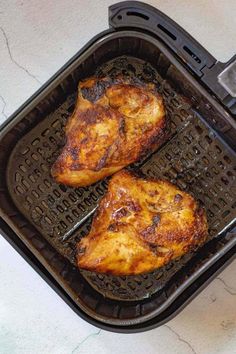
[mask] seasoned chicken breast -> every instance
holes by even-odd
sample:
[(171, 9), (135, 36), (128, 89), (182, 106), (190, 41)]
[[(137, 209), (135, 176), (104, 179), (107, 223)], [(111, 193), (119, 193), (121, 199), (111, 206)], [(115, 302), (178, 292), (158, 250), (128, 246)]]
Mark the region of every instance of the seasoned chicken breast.
[(135, 275), (153, 270), (163, 266), (172, 260), (183, 255), (201, 245), (206, 241), (208, 227), (205, 212), (197, 203), (192, 196), (178, 189), (175, 185), (163, 180), (149, 180), (141, 178), (123, 169), (114, 175), (110, 180), (107, 193), (101, 201), (93, 220), (90, 233), (81, 240), (78, 245), (78, 266), (86, 270), (117, 275)]
[(51, 170), (52, 175), (58, 182), (76, 187), (89, 185), (117, 171), (141, 158), (149, 151), (156, 149), (164, 141), (166, 122), (162, 97), (157, 93), (154, 84), (146, 84), (130, 79), (117, 78), (112, 81), (110, 78), (90, 78), (79, 83), (77, 104), (74, 111), (66, 126), (66, 144)]

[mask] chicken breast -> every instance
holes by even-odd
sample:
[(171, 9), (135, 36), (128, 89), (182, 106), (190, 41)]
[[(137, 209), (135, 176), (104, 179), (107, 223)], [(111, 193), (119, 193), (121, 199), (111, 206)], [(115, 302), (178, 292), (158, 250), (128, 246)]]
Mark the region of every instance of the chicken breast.
[(79, 84), (77, 104), (74, 111), (66, 126), (66, 144), (52, 168), (51, 173), (57, 182), (77, 187), (90, 185), (103, 178), (110, 175), (144, 156), (148, 152), (154, 150), (164, 141), (166, 122), (162, 97), (156, 92), (154, 84), (146, 84), (129, 79), (117, 78), (113, 81), (109, 78), (89, 78)]
[(205, 212), (197, 203), (192, 196), (178, 189), (175, 185), (163, 180), (150, 180), (141, 178), (123, 169), (114, 175), (110, 180), (107, 193), (101, 201), (93, 220), (90, 233), (78, 242), (78, 266), (87, 270), (116, 275), (135, 275), (153, 270), (163, 266), (172, 260), (179, 257), (201, 245), (206, 241), (208, 227)]

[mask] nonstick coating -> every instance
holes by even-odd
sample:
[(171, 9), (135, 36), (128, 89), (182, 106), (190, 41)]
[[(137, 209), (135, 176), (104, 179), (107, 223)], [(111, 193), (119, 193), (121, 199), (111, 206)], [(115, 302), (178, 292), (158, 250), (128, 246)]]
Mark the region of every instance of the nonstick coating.
[[(197, 275), (214, 257), (222, 252), (230, 238), (226, 239), (223, 232), (232, 225), (235, 219), (235, 153), (223, 140), (231, 141), (230, 125), (226, 115), (199, 86), (164, 47), (157, 41), (144, 34), (123, 31), (122, 35), (118, 33), (110, 35), (108, 39), (96, 43), (83, 55), (57, 78), (57, 82), (37, 103), (4, 137), (12, 151), (4, 153), (3, 163), (7, 164), (7, 178), (3, 187), (4, 193), (3, 205), (5, 217), (15, 229), (20, 237), (49, 270), (76, 303), (92, 317), (102, 322), (125, 326), (143, 322), (154, 316), (165, 307), (191, 283)], [(192, 194), (205, 206), (210, 229), (210, 241), (195, 254), (184, 256), (181, 260), (173, 262), (161, 269), (154, 272), (136, 277), (114, 277), (79, 271), (75, 266), (75, 249), (77, 241), (88, 232), (93, 214), (107, 187), (107, 180), (101, 181), (90, 187), (76, 189), (57, 184), (50, 176), (50, 167), (57, 157), (64, 142), (63, 128), (75, 105), (77, 86), (79, 80), (94, 73), (94, 69), (97, 75), (116, 75), (119, 70), (124, 75), (134, 75), (142, 80), (155, 82), (165, 101), (170, 127), (169, 138), (157, 152), (132, 166), (132, 169), (139, 169), (148, 176), (165, 178)]]

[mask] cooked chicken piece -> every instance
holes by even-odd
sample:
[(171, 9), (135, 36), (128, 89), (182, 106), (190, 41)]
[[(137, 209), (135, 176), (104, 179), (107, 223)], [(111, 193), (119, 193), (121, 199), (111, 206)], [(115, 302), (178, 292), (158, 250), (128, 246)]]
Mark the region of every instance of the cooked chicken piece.
[(135, 275), (153, 270), (163, 266), (172, 260), (179, 257), (203, 244), (206, 240), (208, 227), (205, 212), (198, 205), (192, 196), (178, 189), (175, 185), (163, 180), (143, 179), (127, 171), (123, 170), (114, 175), (109, 182), (108, 191), (101, 201), (93, 220), (90, 233), (81, 240), (78, 245), (78, 266), (86, 270), (117, 275)]
[(130, 79), (115, 78), (115, 82), (108, 78), (90, 78), (79, 84), (78, 98), (75, 109), (66, 126), (66, 135), (67, 141), (59, 157), (54, 164), (51, 172), (57, 182), (77, 187), (90, 185), (103, 178), (110, 175), (142, 157), (148, 152), (154, 150), (164, 141), (166, 122), (162, 97), (157, 93), (153, 84), (146, 84), (139, 82), (134, 82)]

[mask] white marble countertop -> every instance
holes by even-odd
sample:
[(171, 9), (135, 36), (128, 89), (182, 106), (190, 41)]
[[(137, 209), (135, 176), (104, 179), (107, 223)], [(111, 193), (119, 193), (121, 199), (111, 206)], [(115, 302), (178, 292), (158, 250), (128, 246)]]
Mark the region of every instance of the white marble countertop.
[[(114, 354), (164, 354), (186, 354), (190, 353), (205, 354), (232, 354), (236, 352), (236, 261), (227, 267), (202, 293), (175, 318), (164, 326), (148, 332), (130, 335), (116, 334), (97, 329), (79, 318), (40, 277), (14, 250), (4, 239), (0, 237), (0, 354), (75, 354), (79, 353)], [(107, 27), (107, 6), (116, 1), (102, 0), (30, 0), (0, 0), (0, 124), (49, 78), (93, 36)], [(232, 14), (236, 12), (236, 0), (200, 0), (193, 2), (189, 0), (153, 0), (146, 1), (157, 7), (170, 16), (185, 28), (219, 60), (226, 61), (236, 52), (235, 38), (236, 22)]]

